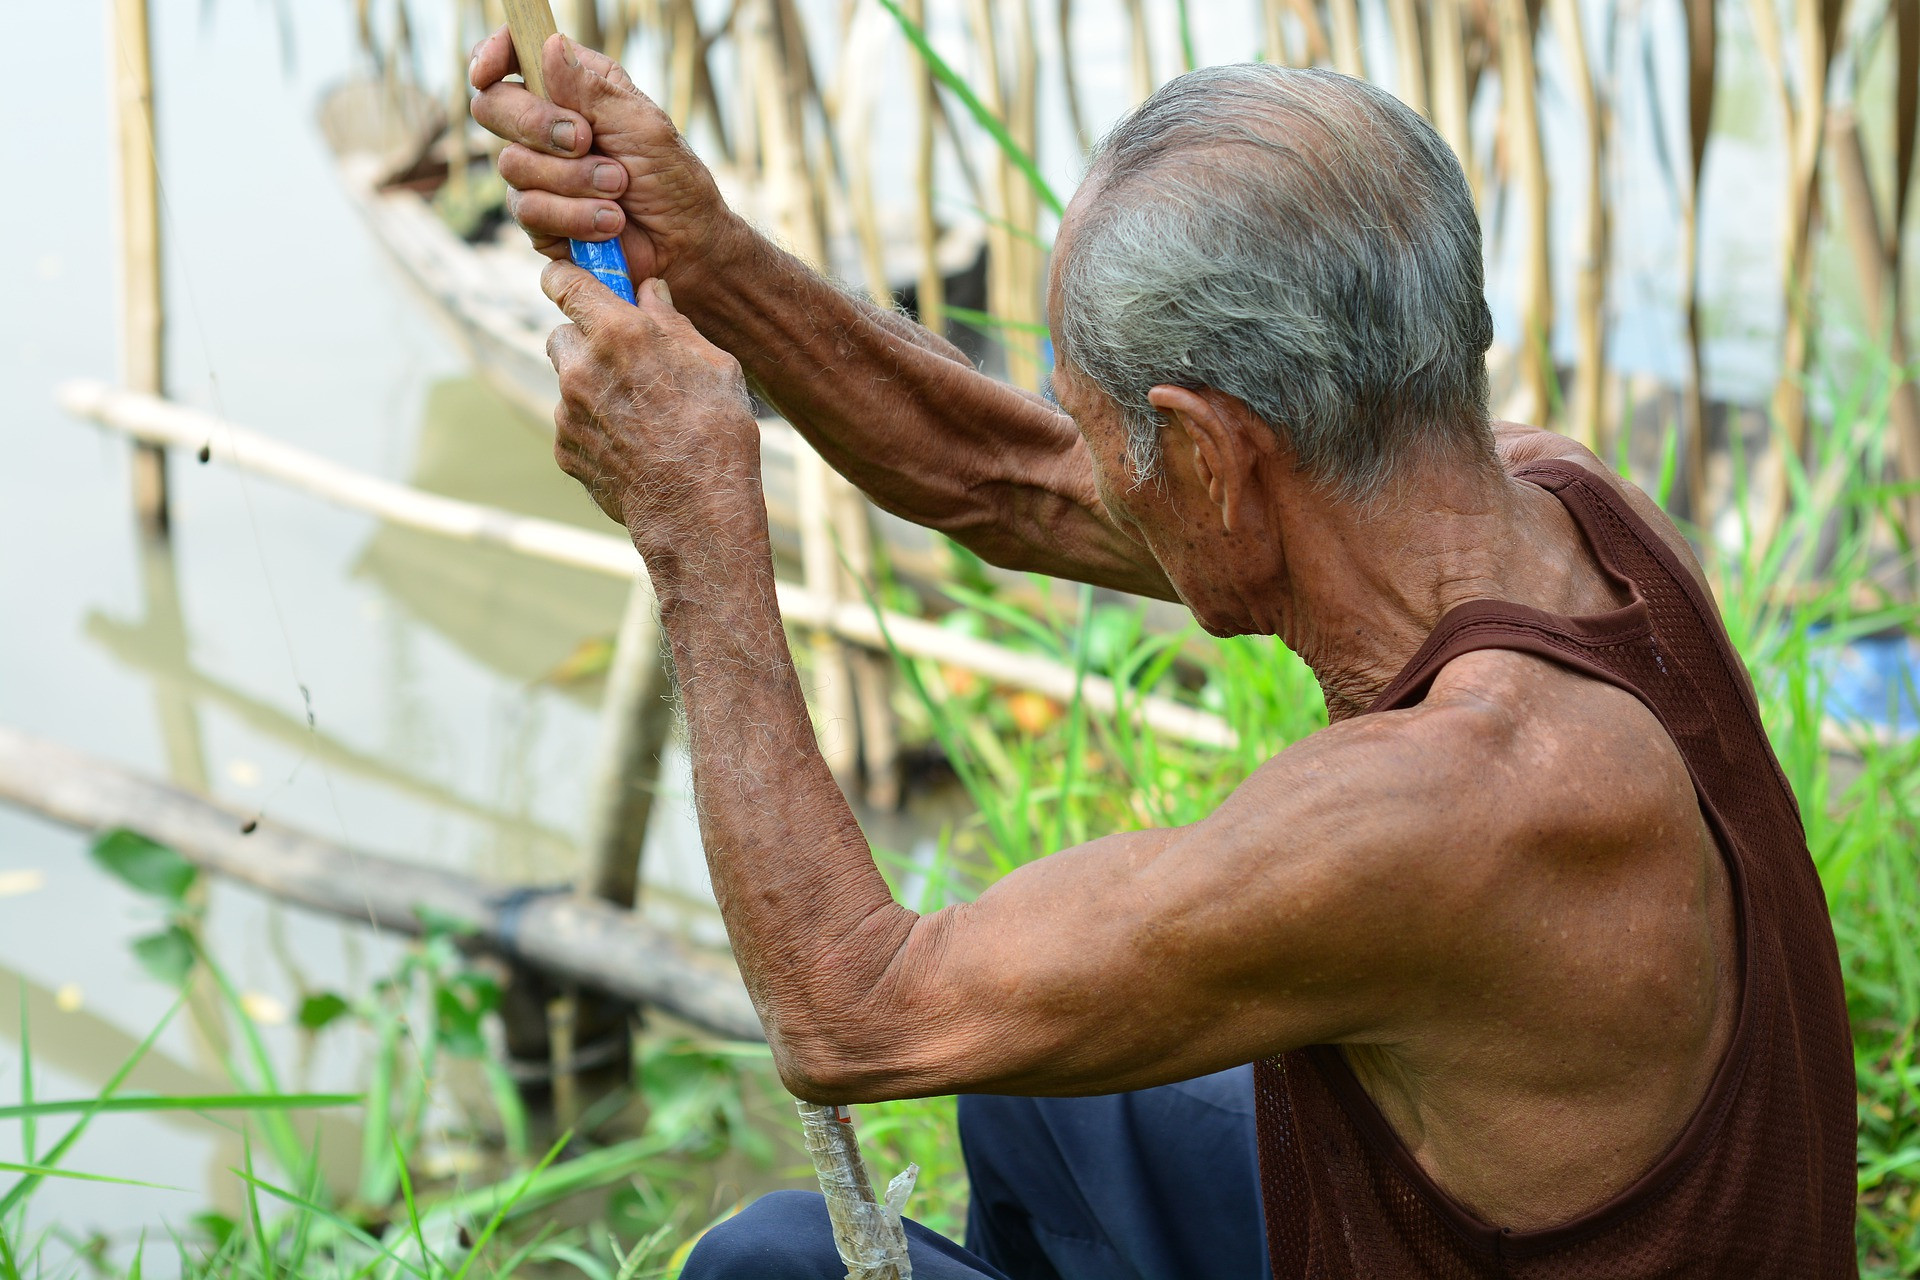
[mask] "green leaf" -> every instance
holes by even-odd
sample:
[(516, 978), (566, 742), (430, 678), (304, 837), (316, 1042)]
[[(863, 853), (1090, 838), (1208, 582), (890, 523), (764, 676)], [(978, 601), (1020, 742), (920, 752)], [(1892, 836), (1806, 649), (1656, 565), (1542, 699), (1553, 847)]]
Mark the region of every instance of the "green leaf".
[(136, 891), (177, 903), (181, 903), (197, 879), (197, 869), (172, 849), (135, 832), (123, 828), (108, 832), (93, 845), (92, 857), (103, 869)]
[(1064, 205), (1040, 172), (1033, 158), (1013, 139), (1004, 122), (984, 104), (969, 84), (934, 50), (924, 30), (904, 13), (895, 0), (880, 0), (935, 77), (958, 96), (976, 121), (988, 132), (1007, 159), (1020, 170), (1037, 196), (1056, 217), (1063, 213)]
[(47, 1115), (82, 1113), (134, 1113), (172, 1111), (262, 1111), (319, 1108), (358, 1105), (362, 1096), (353, 1094), (243, 1094), (149, 1095), (134, 1094), (101, 1099), (45, 1101), (0, 1108), (0, 1121)]
[(49, 1165), (31, 1165), (0, 1161), (0, 1171), (19, 1173), (38, 1178), (52, 1177), (99, 1183), (105, 1183), (182, 1192), (187, 1189), (130, 1179), (63, 1169)]
[(308, 1031), (320, 1031), (349, 1012), (351, 1007), (344, 998), (334, 992), (322, 992), (308, 997), (302, 1002), (298, 1014), (299, 1025)]
[(190, 1221), (194, 1228), (208, 1239), (217, 1250), (223, 1248), (238, 1229), (238, 1225), (232, 1218), (214, 1211), (206, 1211), (192, 1217)]
[(138, 939), (132, 945), (132, 951), (143, 968), (155, 979), (176, 990), (183, 987), (196, 962), (196, 951), (191, 938), (180, 925), (172, 925), (165, 929)]

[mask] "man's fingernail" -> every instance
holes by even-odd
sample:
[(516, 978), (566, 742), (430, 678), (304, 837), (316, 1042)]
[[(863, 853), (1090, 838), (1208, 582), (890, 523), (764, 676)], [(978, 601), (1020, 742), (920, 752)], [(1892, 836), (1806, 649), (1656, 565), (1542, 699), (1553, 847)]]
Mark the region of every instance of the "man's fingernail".
[(572, 39), (563, 35), (562, 40), (563, 57), (569, 65), (577, 68), (581, 65), (578, 56), (576, 47)]
[(596, 212), (594, 219), (595, 230), (602, 233), (611, 233), (617, 230), (620, 224), (620, 219), (618, 214), (611, 210), (603, 209)]
[(653, 282), (653, 289), (659, 300), (671, 306), (672, 300), (669, 287), (665, 279), (657, 278)]
[(595, 167), (593, 174), (593, 185), (598, 189), (609, 192), (618, 192), (622, 186), (622, 174), (617, 166), (610, 164), (600, 164)]
[(576, 126), (573, 122), (564, 120), (555, 124), (550, 131), (550, 137), (553, 145), (562, 150), (571, 151), (574, 147), (577, 134)]

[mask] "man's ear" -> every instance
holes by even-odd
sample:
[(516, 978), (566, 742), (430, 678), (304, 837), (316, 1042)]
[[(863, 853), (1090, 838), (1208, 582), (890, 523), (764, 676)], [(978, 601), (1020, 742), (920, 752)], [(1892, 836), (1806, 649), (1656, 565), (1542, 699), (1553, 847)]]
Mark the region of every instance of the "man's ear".
[(1164, 414), (1192, 449), (1196, 471), (1228, 532), (1233, 532), (1245, 501), (1250, 459), (1244, 457), (1246, 444), (1239, 424), (1224, 409), (1219, 399), (1204, 392), (1172, 385), (1159, 385), (1148, 391), (1149, 402)]

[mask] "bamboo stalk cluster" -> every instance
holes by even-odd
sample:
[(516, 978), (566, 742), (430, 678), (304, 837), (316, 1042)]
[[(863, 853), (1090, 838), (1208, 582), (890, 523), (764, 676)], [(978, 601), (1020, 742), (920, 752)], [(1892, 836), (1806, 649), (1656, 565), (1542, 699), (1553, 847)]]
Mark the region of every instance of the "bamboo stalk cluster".
[[(1625, 391), (1609, 352), (1616, 205), (1624, 185), (1657, 174), (1619, 128), (1624, 67), (1637, 57), (1655, 80), (1654, 41), (1684, 41), (1677, 82), (1650, 90), (1655, 134), (1685, 138), (1685, 151), (1660, 155), (1679, 227), (1671, 291), (1686, 354), (1674, 396), (1681, 509), (1699, 522), (1711, 514), (1709, 455), (1727, 428), (1709, 404), (1701, 300), (1702, 182), (1714, 153), (1714, 106), (1734, 48), (1757, 55), (1785, 158), (1782, 189), (1755, 193), (1738, 217), (1778, 217), (1780, 328), (1772, 439), (1779, 450), (1804, 456), (1809, 442), (1808, 374), (1819, 358), (1816, 263), (1823, 231), (1845, 240), (1868, 339), (1900, 364), (1910, 357), (1902, 283), (1920, 105), (1920, 0), (1753, 0), (1719, 9), (1713, 0), (1677, 0), (1670, 15), (1653, 0), (1230, 0), (1258, 47), (1217, 52), (1299, 65), (1319, 64), (1378, 80), (1429, 119), (1459, 155), (1489, 229), (1489, 258), (1505, 249), (1516, 333), (1496, 376), (1497, 412), (1558, 427), (1604, 452)], [(1047, 250), (1060, 202), (1041, 174), (1075, 171), (1079, 157), (1041, 154), (1048, 111), (1068, 121), (1067, 145), (1084, 151), (1104, 122), (1088, 110), (1086, 86), (1107, 79), (1135, 102), (1196, 60), (1191, 0), (561, 0), (562, 28), (620, 53), (707, 154), (752, 193), (756, 214), (800, 256), (846, 275), (877, 300), (908, 300), (936, 330), (960, 321), (991, 334), (1010, 380), (1038, 390), (1049, 367), (1043, 303)], [(984, 315), (953, 302), (952, 231), (971, 222), (985, 251)], [(1920, 404), (1911, 388), (1894, 393), (1889, 448), (1900, 478), (1920, 482)], [(1548, 156), (1548, 109), (1570, 107), (1581, 147)], [(454, 0), (460, 43), (476, 37), (498, 0)], [(875, 126), (910, 116), (910, 156), (882, 154)], [(1556, 179), (1582, 192), (1569, 234), (1553, 218)], [(1869, 102), (1855, 93), (1873, 66), (1895, 89)], [(1556, 298), (1556, 263), (1566, 263), (1572, 298)], [(391, 47), (412, 36), (400, 2)], [(880, 189), (876, 159), (903, 190)], [(356, 0), (370, 43), (369, 0)]]

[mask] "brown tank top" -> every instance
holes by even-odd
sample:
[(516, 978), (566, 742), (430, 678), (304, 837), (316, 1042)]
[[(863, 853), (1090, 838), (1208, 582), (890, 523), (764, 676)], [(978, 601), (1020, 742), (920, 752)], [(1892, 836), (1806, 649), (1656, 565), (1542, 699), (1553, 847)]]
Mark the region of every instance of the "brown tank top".
[(1725, 1056), (1699, 1108), (1669, 1150), (1627, 1190), (1573, 1222), (1521, 1233), (1483, 1222), (1436, 1185), (1401, 1143), (1334, 1046), (1314, 1046), (1256, 1064), (1256, 1109), (1265, 1216), (1275, 1280), (1482, 1280), (1637, 1280), (1654, 1277), (1815, 1280), (1857, 1276), (1854, 1237), (1856, 1131), (1854, 1067), (1840, 967), (1822, 889), (1808, 852), (1798, 807), (1766, 739), (1755, 702), (1713, 603), (1681, 561), (1607, 480), (1572, 462), (1549, 462), (1516, 473), (1556, 494), (1582, 529), (1605, 570), (1632, 593), (1632, 603), (1611, 613), (1569, 618), (1491, 599), (1452, 609), (1368, 714), (1418, 704), (1443, 666), (1469, 651), (1497, 649), (1532, 653), (1623, 689), (1651, 709), (1679, 750), (1725, 862), (1735, 903), (1742, 980), (1735, 1026)]

